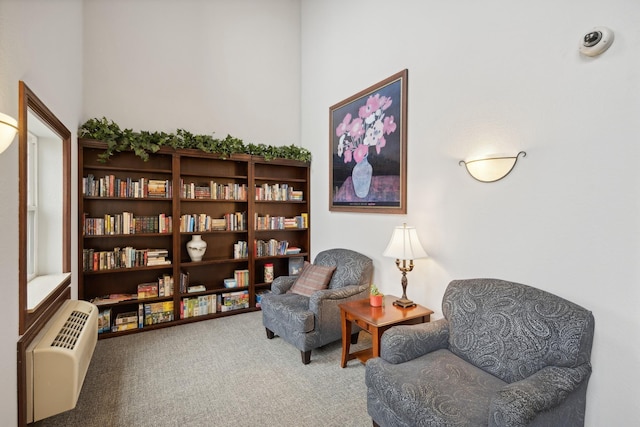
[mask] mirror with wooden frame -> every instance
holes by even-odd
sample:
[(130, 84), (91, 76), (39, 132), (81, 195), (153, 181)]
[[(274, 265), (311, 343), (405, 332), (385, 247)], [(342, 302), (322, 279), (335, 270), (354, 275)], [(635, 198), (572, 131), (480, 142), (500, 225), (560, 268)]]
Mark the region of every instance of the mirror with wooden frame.
[(70, 240), (70, 163), (71, 133), (24, 82), (19, 81), (19, 116), (18, 120), (19, 136), (19, 333), (23, 334), (48, 310), (71, 283)]

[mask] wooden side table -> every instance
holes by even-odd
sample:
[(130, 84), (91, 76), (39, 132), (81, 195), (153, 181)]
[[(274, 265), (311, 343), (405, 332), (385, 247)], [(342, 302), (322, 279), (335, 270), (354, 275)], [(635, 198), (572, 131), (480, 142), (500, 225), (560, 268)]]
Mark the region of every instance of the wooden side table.
[[(399, 297), (384, 295), (383, 307), (371, 307), (368, 298), (340, 304), (342, 332), (342, 349), (341, 368), (346, 367), (347, 361), (357, 358), (364, 364), (370, 357), (380, 357), (380, 339), (385, 330), (393, 326), (424, 323), (430, 321), (430, 315), (435, 312), (420, 305), (404, 308), (392, 304)], [(354, 323), (372, 335), (372, 348), (350, 353), (352, 323)]]

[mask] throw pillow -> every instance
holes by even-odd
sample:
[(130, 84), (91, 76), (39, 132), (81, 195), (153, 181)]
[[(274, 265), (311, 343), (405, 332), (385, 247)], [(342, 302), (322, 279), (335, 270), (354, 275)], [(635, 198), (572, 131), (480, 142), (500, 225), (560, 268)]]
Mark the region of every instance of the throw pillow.
[(336, 267), (322, 266), (311, 264), (306, 261), (302, 271), (293, 285), (288, 292), (306, 296), (311, 296), (316, 290), (326, 289), (331, 279)]

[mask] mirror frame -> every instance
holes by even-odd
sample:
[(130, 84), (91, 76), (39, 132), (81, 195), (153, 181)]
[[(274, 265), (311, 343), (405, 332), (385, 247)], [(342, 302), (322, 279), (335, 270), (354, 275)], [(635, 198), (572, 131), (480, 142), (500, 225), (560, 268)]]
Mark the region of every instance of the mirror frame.
[(18, 120), (19, 148), (19, 334), (23, 334), (45, 313), (54, 314), (49, 309), (65, 291), (71, 282), (71, 275), (61, 283), (44, 299), (32, 310), (28, 310), (27, 251), (27, 193), (28, 189), (27, 178), (28, 123), (27, 119), (29, 110), (52, 130), (62, 141), (62, 146), (63, 208), (63, 236), (61, 236), (62, 246), (62, 273), (71, 273), (71, 187), (71, 133), (62, 123), (23, 81), (19, 81), (19, 116)]

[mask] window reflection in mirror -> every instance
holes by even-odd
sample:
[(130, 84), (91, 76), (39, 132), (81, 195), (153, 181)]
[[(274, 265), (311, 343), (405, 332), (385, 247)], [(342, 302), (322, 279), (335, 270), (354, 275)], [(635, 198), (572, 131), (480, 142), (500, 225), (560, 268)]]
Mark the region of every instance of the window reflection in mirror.
[(20, 81), (19, 132), (20, 147), (19, 152), (20, 193), (19, 224), (20, 258), (19, 262), (20, 302), (20, 333), (24, 333), (48, 308), (70, 283), (70, 132), (24, 83)]

